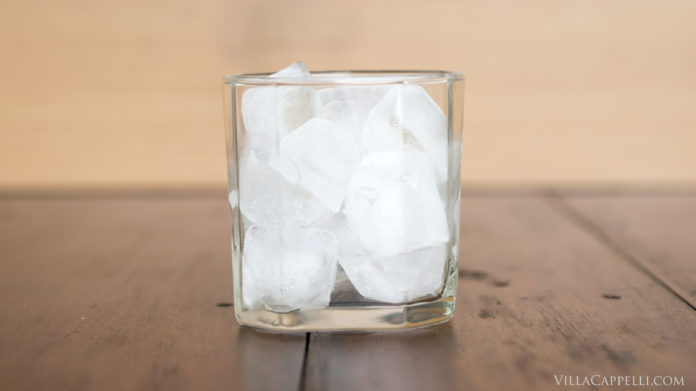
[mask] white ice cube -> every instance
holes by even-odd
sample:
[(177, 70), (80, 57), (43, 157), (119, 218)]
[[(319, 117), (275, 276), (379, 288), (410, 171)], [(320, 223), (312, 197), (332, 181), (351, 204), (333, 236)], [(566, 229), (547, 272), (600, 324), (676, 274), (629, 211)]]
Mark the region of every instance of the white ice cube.
[[(268, 87), (257, 87), (249, 89), (243, 93), (241, 107), (246, 137), (245, 149), (254, 151), (260, 156), (266, 159), (275, 157), (281, 138), (311, 118), (316, 110), (316, 93), (315, 88), (307, 86), (270, 86)], [(312, 77), (302, 62), (297, 62), (269, 77), (291, 79)]]
[(281, 117), (279, 98), (276, 87), (258, 87), (247, 90), (242, 96), (242, 115), (244, 123), (244, 127), (246, 131), (243, 145), (246, 151), (253, 151), (266, 159), (275, 156), (281, 138), (288, 131)]
[(447, 121), (441, 109), (422, 87), (413, 85), (402, 85), (389, 88), (389, 91), (370, 113), (360, 136), (363, 150), (368, 153), (379, 151), (399, 149), (403, 148), (422, 151), (426, 153), (433, 168), (438, 182), (443, 184), (447, 179), (447, 148), (448, 140)]
[[(283, 118), (289, 130), (294, 129), (301, 125), (312, 117), (316, 110), (316, 91), (314, 87), (306, 86), (297, 87), (287, 86), (279, 86), (278, 91), (280, 99), (280, 107)], [(288, 79), (305, 78), (311, 78), (311, 74), (302, 62), (298, 61), (289, 66), (271, 75), (270, 78), (284, 78)]]
[(427, 157), (423, 152), (407, 151), (375, 152), (362, 160), (351, 180), (343, 211), (350, 227), (357, 233), (363, 246), (374, 256), (379, 257), (391, 256), (448, 241), (449, 232), (445, 209)]
[(312, 194), (333, 212), (338, 212), (343, 201), (350, 177), (359, 160), (360, 154), (356, 141), (344, 130), (331, 121), (313, 118), (282, 139), (279, 150), (278, 157), (270, 162), (270, 166), (279, 173), (288, 181), (297, 185)]
[(253, 225), (246, 232), (243, 244), (242, 269), (242, 294), (244, 303), (250, 310), (263, 308), (278, 312), (287, 312), (300, 309), (320, 308), (328, 306), (336, 276), (337, 264), (337, 244), (335, 236), (330, 232), (319, 229)]
[(262, 160), (257, 157), (253, 150), (241, 158), (239, 174), (239, 199), (241, 211), (244, 217), (255, 224), (294, 226), (307, 226), (329, 216), (330, 212), (318, 199), (297, 186), (287, 182), (283, 177), (273, 170)]
[(300, 61), (297, 61), (292, 64), (271, 75), (270, 74), (270, 78), (307, 78), (311, 77), (311, 74), (305, 65), (305, 64)]
[(321, 227), (332, 232), (336, 236), (338, 243), (338, 253), (339, 259), (349, 257), (355, 257), (367, 255), (368, 251), (364, 247), (361, 242), (357, 230), (351, 228), (345, 215), (340, 213), (333, 216), (322, 224)]
[(359, 293), (366, 298), (389, 303), (397, 303), (406, 302), (433, 295), (439, 292), (442, 286), (447, 256), (447, 247), (445, 243), (389, 257), (377, 258), (366, 256), (340, 259), (340, 264)]
[(334, 122), (339, 126), (349, 130), (356, 138), (360, 134), (370, 112), (380, 101), (388, 91), (388, 87), (350, 86), (350, 87), (325, 88), (317, 92), (317, 100), (319, 105), (318, 112), (318, 117), (330, 120)]

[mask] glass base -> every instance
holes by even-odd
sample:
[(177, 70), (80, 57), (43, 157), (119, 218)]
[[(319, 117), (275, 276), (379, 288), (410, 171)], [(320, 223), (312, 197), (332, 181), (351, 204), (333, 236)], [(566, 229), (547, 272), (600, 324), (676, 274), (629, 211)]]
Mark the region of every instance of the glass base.
[(445, 296), (438, 299), (409, 304), (385, 306), (337, 306), (313, 310), (298, 311), (287, 313), (279, 313), (263, 310), (244, 310), (235, 306), (236, 316), (239, 323), (243, 325), (273, 332), (354, 332), (391, 331), (414, 329), (444, 323), (450, 320), (454, 314), (455, 304), (455, 296)]

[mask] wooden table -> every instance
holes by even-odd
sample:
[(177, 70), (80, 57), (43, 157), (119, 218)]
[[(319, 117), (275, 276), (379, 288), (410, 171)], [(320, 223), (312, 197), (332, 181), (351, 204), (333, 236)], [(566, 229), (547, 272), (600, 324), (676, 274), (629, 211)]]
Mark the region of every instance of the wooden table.
[(450, 323), (427, 329), (397, 333), (276, 335), (239, 327), (234, 319), (227, 205), (223, 197), (134, 195), (106, 196), (4, 196), (0, 201), (0, 390), (81, 389), (108, 390), (218, 390), (464, 390), (559, 389), (553, 376), (683, 376), (686, 389), (696, 389), (696, 194), (565, 195), (561, 192), (527, 193), (515, 195), (468, 191), (463, 199), (460, 275), (456, 315)]

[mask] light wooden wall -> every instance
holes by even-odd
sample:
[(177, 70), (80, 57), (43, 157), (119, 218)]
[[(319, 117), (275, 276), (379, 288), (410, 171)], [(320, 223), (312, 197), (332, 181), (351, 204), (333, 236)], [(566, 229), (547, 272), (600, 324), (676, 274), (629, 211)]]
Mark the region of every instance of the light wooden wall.
[(538, 184), (542, 183), (669, 182), (696, 181), (696, 0), (671, 0), (385, 1), (368, 0), (340, 1), (191, 1), (91, 1), (0, 1), (0, 187), (139, 186), (220, 186), (226, 181), (225, 171), (220, 78), (225, 73), (276, 70), (300, 58), (312, 69), (361, 68), (445, 68), (467, 72), (464, 175), (469, 182)]

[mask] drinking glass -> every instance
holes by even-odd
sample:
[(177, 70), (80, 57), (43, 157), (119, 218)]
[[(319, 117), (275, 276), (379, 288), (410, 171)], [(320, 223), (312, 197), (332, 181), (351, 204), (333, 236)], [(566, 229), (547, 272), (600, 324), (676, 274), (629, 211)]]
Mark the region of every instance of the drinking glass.
[(239, 324), (269, 330), (290, 332), (403, 330), (447, 322), (454, 314), (458, 269), (460, 184), (464, 75), (453, 71), (400, 71), (339, 71), (313, 72), (311, 77), (280, 77), (262, 73), (225, 76), (223, 88), (227, 153), (235, 313)]

